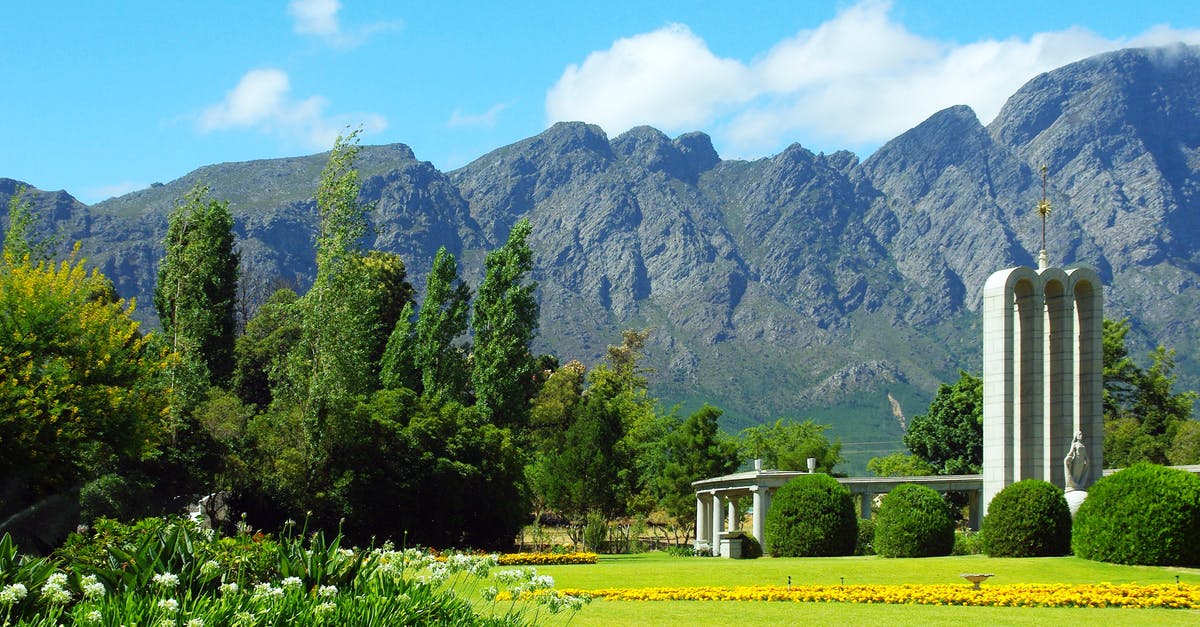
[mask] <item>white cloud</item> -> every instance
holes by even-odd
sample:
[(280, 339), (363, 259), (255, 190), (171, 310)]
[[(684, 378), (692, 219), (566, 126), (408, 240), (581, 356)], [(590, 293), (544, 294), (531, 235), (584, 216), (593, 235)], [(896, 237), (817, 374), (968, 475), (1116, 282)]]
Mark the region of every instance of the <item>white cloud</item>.
[(709, 51), (705, 43), (685, 26), (674, 24), (653, 32), (616, 41), (609, 50), (591, 53), (582, 65), (570, 65), (546, 96), (546, 108), (552, 120), (580, 120), (597, 123), (610, 130), (624, 130), (636, 125), (647, 124), (673, 129), (704, 124), (725, 107), (745, 100), (750, 86), (744, 67), (736, 61), (718, 58)]
[(347, 48), (359, 45), (375, 33), (398, 29), (401, 25), (397, 22), (380, 22), (361, 26), (348, 30), (342, 25), (338, 14), (342, 7), (340, 0), (292, 0), (288, 6), (288, 13), (293, 19), (293, 29), (297, 34), (315, 36), (336, 47)]
[(681, 24), (615, 41), (609, 49), (591, 53), (581, 65), (569, 65), (545, 97), (548, 121), (581, 120), (598, 124), (614, 135), (642, 123), (670, 132), (707, 129), (731, 156), (760, 155), (803, 137), (805, 143), (821, 143), (820, 149), (872, 148), (916, 125), (940, 109), (963, 103), (973, 108), (984, 124), (991, 122), (1007, 98), (1035, 75), (1101, 52), (1132, 46), (1160, 45), (1172, 42), (1200, 43), (1200, 31), (1157, 26), (1129, 39), (1107, 39), (1080, 27), (1036, 34), (1027, 39), (987, 40), (962, 44), (929, 39), (913, 33), (890, 16), (891, 3), (883, 0), (865, 0), (847, 8), (815, 29), (802, 31), (773, 45), (750, 62), (714, 56), (705, 42)]
[(506, 103), (500, 103), (491, 107), (485, 112), (481, 114), (468, 114), (463, 112), (461, 108), (454, 110), (446, 123), (447, 128), (466, 127), (495, 127), (500, 114), (510, 106)]
[(133, 192), (148, 188), (148, 184), (124, 181), (116, 183), (110, 184), (87, 189), (80, 199), (90, 204), (104, 200), (121, 196)]
[(340, 30), (337, 14), (341, 7), (341, 3), (337, 0), (294, 0), (288, 4), (288, 12), (295, 20), (293, 28), (297, 33), (324, 36), (329, 36), (338, 34)]
[(382, 115), (374, 113), (350, 113), (331, 115), (324, 113), (329, 103), (324, 97), (316, 95), (300, 100), (292, 99), (289, 77), (282, 71), (271, 67), (247, 72), (221, 102), (210, 106), (201, 113), (197, 122), (198, 128), (204, 132), (234, 129), (252, 129), (281, 136), (312, 148), (328, 148), (347, 126), (361, 126), (366, 134), (382, 131), (388, 124)]

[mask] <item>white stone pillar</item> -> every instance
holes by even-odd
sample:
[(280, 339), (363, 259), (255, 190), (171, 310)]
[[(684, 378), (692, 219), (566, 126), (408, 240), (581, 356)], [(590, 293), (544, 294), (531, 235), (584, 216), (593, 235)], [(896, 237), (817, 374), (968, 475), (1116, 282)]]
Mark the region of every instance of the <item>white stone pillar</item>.
[(738, 516), (738, 509), (739, 497), (730, 495), (727, 500), (728, 506), (726, 527), (727, 531), (735, 531), (741, 529), (741, 522)]
[(865, 491), (860, 493), (860, 517), (864, 519), (870, 519), (872, 516), (872, 508), (874, 497), (874, 493)]
[(765, 538), (764, 538), (766, 506), (765, 504), (766, 488), (762, 486), (755, 486), (751, 488), (752, 492), (752, 533), (759, 542), (765, 546)]
[(705, 542), (706, 533), (705, 499), (697, 492), (696, 498), (695, 538), (693, 548), (698, 551)]
[(711, 518), (712, 530), (712, 553), (714, 557), (720, 555), (720, 538), (722, 531), (722, 524), (723, 514), (721, 506), (721, 497), (716, 491), (712, 491), (712, 514)]

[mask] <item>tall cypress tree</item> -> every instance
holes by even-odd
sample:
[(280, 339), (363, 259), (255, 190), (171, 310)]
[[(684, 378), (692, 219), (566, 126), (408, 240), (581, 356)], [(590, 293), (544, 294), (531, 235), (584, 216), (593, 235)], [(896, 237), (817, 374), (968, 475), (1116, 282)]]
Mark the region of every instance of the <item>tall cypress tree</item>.
[(475, 300), (473, 321), (474, 339), (472, 382), (477, 402), (494, 423), (504, 426), (523, 425), (527, 422), (530, 399), (534, 391), (534, 360), (529, 348), (538, 327), (539, 307), (534, 295), (537, 285), (525, 280), (532, 269), (532, 253), (526, 241), (531, 231), (530, 223), (523, 219), (513, 227), (504, 246), (488, 254), (485, 261), (486, 274)]
[(414, 360), (416, 369), (420, 372), (424, 394), (433, 397), (444, 396), (448, 400), (465, 398), (469, 379), (463, 347), (454, 345), (455, 340), (466, 333), (468, 324), (470, 289), (458, 276), (455, 257), (443, 247), (437, 251), (428, 279), (425, 299), (419, 311), (415, 332)]
[(171, 213), (165, 243), (165, 254), (159, 265), (154, 301), (159, 318), (172, 349), (181, 360), (177, 368), (176, 388), (184, 393), (184, 405), (196, 401), (189, 394), (210, 384), (222, 384), (228, 381), (234, 367), (235, 314), (238, 274), (238, 256), (234, 249), (233, 220), (226, 202), (208, 198), (209, 188), (198, 184), (186, 195), (185, 200)]

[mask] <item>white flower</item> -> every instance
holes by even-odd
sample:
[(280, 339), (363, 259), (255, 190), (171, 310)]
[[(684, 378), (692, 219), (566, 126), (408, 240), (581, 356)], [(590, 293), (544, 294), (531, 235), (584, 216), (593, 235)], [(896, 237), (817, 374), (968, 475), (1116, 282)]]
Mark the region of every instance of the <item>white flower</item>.
[(222, 595), (233, 594), (238, 592), (238, 585), (234, 582), (226, 582), (228, 583), (223, 583), (219, 586), (219, 590)]
[(331, 613), (335, 610), (336, 607), (334, 603), (326, 601), (318, 605), (314, 608), (314, 614), (319, 616)]
[(277, 598), (283, 596), (284, 592), (282, 588), (273, 587), (268, 583), (260, 583), (255, 586), (253, 594), (254, 598)]
[(532, 589), (548, 589), (554, 587), (554, 580), (552, 576), (546, 575), (536, 575), (531, 577), (530, 582)]
[(332, 597), (336, 596), (338, 592), (338, 588), (334, 585), (327, 585), (321, 586), (318, 590), (318, 596), (326, 598)]
[(494, 600), (497, 596), (499, 592), (497, 588), (493, 586), (491, 586), (484, 589), (482, 593), (485, 600), (490, 602)]
[[(59, 573), (51, 575), (41, 589), (41, 597), (51, 604), (65, 604), (71, 601), (71, 593), (62, 586), (66, 579), (66, 575)], [(57, 577), (61, 574), (61, 578)]]
[(97, 610), (91, 610), (86, 616), (86, 620), (89, 622), (98, 623), (102, 621), (103, 617), (102, 613)]
[(200, 570), (201, 576), (210, 577), (220, 573), (221, 569), (221, 564), (214, 560), (208, 560), (201, 566)]
[(12, 605), (20, 601), (26, 597), (28, 593), (27, 587), (20, 583), (15, 583), (4, 587), (0, 594), (0, 604)]
[(157, 573), (152, 577), (154, 584), (164, 588), (173, 588), (177, 586), (180, 578), (175, 574), (168, 572), (163, 573)]
[(158, 601), (157, 606), (161, 609), (169, 613), (173, 613), (178, 610), (179, 604), (177, 600), (172, 598), (168, 598), (166, 599), (162, 599)]
[(204, 627), (204, 623), (203, 619), (199, 618), (192, 618), (185, 623), (186, 627)]
[(299, 577), (292, 576), (286, 578), (282, 580), (281, 585), (284, 588), (298, 588), (302, 586), (303, 582)]

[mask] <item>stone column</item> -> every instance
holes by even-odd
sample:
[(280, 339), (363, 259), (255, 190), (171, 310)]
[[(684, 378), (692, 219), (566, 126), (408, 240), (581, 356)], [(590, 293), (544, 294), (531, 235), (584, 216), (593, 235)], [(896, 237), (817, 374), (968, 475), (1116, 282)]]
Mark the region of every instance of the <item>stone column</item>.
[(872, 506), (874, 498), (874, 493), (865, 491), (859, 493), (861, 499), (860, 502), (860, 517), (864, 519), (870, 519), (872, 516)]
[(730, 495), (727, 500), (728, 507), (726, 527), (727, 531), (733, 531), (740, 530), (741, 526), (738, 516), (738, 509), (739, 497)]
[(752, 492), (752, 528), (751, 533), (760, 543), (764, 543), (765, 513), (765, 488), (761, 486), (755, 486), (751, 488)]
[(696, 509), (695, 532), (694, 549), (699, 550), (705, 542), (707, 535), (706, 522), (707, 520), (705, 508), (706, 504), (700, 493), (696, 493)]
[(716, 491), (712, 491), (712, 514), (711, 518), (712, 528), (712, 555), (717, 557), (720, 553), (720, 538), (722, 531), (722, 524), (723, 514), (721, 506), (721, 497)]

